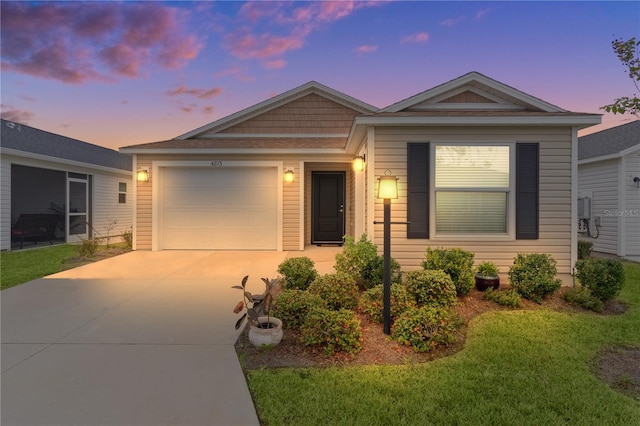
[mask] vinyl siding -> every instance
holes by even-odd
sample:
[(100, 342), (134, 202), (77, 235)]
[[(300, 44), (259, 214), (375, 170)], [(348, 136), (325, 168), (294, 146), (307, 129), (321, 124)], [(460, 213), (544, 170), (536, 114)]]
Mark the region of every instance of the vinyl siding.
[[(592, 230), (595, 216), (601, 216), (602, 224), (597, 229), (597, 238), (593, 238), (585, 234), (580, 234), (580, 238), (593, 242), (593, 251), (618, 255), (618, 236), (619, 218), (615, 213), (619, 208), (619, 184), (618, 177), (619, 159), (613, 159), (604, 161), (579, 165), (578, 170), (578, 196), (590, 196), (592, 200)], [(593, 229), (591, 234), (596, 235)]]
[[(93, 223), (94, 233), (98, 236), (106, 237), (107, 235), (111, 236), (110, 243), (122, 241), (122, 233), (131, 230), (133, 215), (133, 208), (132, 179), (109, 175), (95, 174), (93, 181), (93, 213), (92, 217)], [(118, 203), (119, 185), (120, 182), (127, 183), (127, 188), (126, 203), (122, 204)]]
[(260, 133), (264, 134), (275, 133), (348, 133), (357, 112), (351, 109), (316, 94), (309, 94), (272, 110), (228, 128), (219, 133)]
[[(539, 240), (473, 241), (437, 239), (406, 239), (406, 226), (392, 224), (392, 256), (399, 261), (405, 270), (420, 269), (427, 247), (460, 247), (475, 253), (475, 263), (492, 259), (506, 274), (517, 252), (535, 252), (550, 253), (557, 260), (559, 273), (568, 274), (571, 269), (571, 128), (524, 127), (520, 128), (500, 127), (472, 127), (392, 128), (376, 127), (375, 132), (375, 176), (381, 176), (387, 169), (399, 178), (399, 198), (392, 202), (392, 221), (406, 222), (407, 183), (406, 176), (406, 146), (408, 142), (538, 142), (540, 146), (540, 193)], [(382, 251), (384, 227), (367, 222), (370, 230), (373, 226), (374, 241)], [(375, 202), (375, 220), (382, 220), (382, 201), (369, 196)]]
[(628, 154), (622, 159), (624, 172), (623, 183), (625, 192), (624, 219), (625, 256), (640, 256), (640, 190), (633, 181), (633, 177), (640, 177), (640, 151)]

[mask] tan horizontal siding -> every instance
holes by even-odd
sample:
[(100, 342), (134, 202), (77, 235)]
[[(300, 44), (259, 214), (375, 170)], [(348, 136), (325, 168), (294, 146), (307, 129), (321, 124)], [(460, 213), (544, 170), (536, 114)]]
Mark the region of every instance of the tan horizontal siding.
[[(540, 201), (539, 240), (489, 241), (472, 241), (440, 239), (434, 240), (406, 238), (406, 227), (402, 225), (392, 225), (392, 254), (406, 270), (421, 268), (427, 246), (438, 247), (460, 247), (474, 253), (476, 263), (486, 260), (493, 260), (503, 272), (507, 271), (517, 253), (522, 252), (534, 252), (549, 253), (557, 260), (559, 273), (566, 274), (571, 271), (571, 218), (570, 214), (571, 198), (571, 130), (567, 128), (543, 127), (494, 127), (490, 128), (474, 127), (453, 128), (449, 127), (419, 128), (383, 128), (377, 127), (375, 131), (375, 175), (380, 176), (388, 169), (398, 177), (399, 198), (392, 203), (392, 221), (406, 221), (407, 183), (406, 172), (406, 142), (467, 142), (471, 143), (506, 142), (540, 142)], [(382, 225), (374, 225), (374, 240), (381, 251), (383, 244)], [(382, 220), (382, 203), (375, 199), (375, 220)]]
[(357, 112), (349, 108), (316, 94), (310, 94), (287, 104), (271, 110), (226, 129), (220, 133), (348, 133)]

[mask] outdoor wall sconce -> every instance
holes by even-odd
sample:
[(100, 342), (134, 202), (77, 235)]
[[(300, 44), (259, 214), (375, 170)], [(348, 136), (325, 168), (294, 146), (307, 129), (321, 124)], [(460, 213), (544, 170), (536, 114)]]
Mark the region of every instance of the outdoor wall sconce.
[(294, 174), (293, 170), (287, 170), (284, 174), (284, 181), (288, 183), (290, 183), (294, 182)]
[(136, 175), (136, 180), (139, 182), (148, 182), (149, 180), (149, 173), (148, 169), (144, 168), (141, 168), (137, 170)]
[(633, 178), (633, 182), (635, 183), (637, 188), (640, 188), (640, 177), (637, 177), (637, 176)]
[(360, 172), (364, 171), (365, 165), (365, 157), (363, 156), (356, 156), (353, 160), (353, 170), (356, 172)]

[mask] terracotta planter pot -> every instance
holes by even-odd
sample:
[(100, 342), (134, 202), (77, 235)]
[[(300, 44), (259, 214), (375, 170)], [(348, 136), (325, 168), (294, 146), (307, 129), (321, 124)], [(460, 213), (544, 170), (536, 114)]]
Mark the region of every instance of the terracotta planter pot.
[(279, 319), (272, 317), (263, 317), (259, 317), (257, 321), (261, 324), (265, 324), (269, 323), (273, 326), (270, 328), (262, 328), (250, 323), (250, 328), (248, 336), (250, 341), (254, 346), (259, 348), (265, 345), (275, 345), (279, 344), (283, 336), (282, 323)]
[(480, 291), (484, 291), (492, 287), (495, 291), (499, 288), (500, 281), (499, 277), (484, 277), (477, 275), (475, 277), (475, 282), (476, 288)]

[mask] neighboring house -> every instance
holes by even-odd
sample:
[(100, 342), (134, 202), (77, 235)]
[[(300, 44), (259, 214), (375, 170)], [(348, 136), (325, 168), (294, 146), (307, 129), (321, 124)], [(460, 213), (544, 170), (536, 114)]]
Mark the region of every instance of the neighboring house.
[[(121, 148), (121, 152), (134, 155), (134, 169), (148, 172), (149, 181), (136, 184), (134, 243), (137, 250), (201, 249), (303, 250), (310, 244), (340, 244), (344, 234), (359, 238), (364, 232), (382, 249), (383, 235), (382, 219), (384, 202), (376, 198), (377, 179), (388, 171), (398, 178), (399, 198), (392, 201), (392, 222), (411, 221), (411, 225), (392, 224), (391, 254), (408, 270), (420, 267), (427, 247), (462, 247), (475, 253), (476, 261), (493, 260), (506, 272), (518, 252), (550, 252), (558, 262), (559, 273), (569, 274), (576, 258), (577, 130), (600, 123), (600, 115), (569, 112), (475, 72), (470, 73), (382, 109), (377, 108), (313, 81), (170, 140)], [(354, 157), (364, 157), (364, 171), (352, 170)]]
[(122, 233), (132, 229), (133, 200), (132, 157), (116, 151), (9, 121), (1, 120), (0, 146), (1, 160), (1, 202), (0, 233), (1, 249), (5, 250), (34, 247), (33, 244), (74, 243), (86, 238), (118, 235), (111, 242), (119, 240)]
[(586, 201), (581, 217), (580, 237), (593, 242), (593, 251), (612, 254), (625, 258), (640, 260), (640, 121), (636, 121), (588, 135), (579, 138), (578, 160), (578, 196)]

